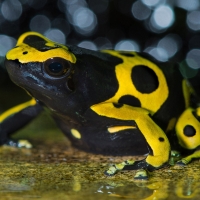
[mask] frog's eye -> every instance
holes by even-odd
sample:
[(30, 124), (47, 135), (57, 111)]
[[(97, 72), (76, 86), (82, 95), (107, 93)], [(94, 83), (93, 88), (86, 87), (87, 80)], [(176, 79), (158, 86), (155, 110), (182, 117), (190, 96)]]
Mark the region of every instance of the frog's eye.
[(44, 67), (45, 71), (49, 76), (58, 77), (68, 74), (69, 74), (71, 67), (70, 63), (64, 59), (60, 58), (53, 58), (46, 60), (44, 63)]

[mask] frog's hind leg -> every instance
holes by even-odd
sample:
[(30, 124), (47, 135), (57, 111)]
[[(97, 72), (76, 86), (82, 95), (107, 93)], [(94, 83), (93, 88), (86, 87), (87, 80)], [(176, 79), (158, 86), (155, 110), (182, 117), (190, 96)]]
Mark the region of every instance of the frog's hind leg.
[(194, 152), (193, 154), (192, 152), (192, 154), (188, 156), (183, 158), (176, 163), (178, 165), (184, 166), (191, 162), (193, 159), (197, 159), (200, 158), (200, 147), (198, 147)]
[(150, 152), (146, 159), (139, 161), (130, 161), (121, 163), (110, 168), (106, 173), (108, 175), (112, 175), (121, 170), (126, 169), (129, 165), (135, 169), (144, 169), (150, 171), (154, 171), (152, 170), (158, 169), (168, 164), (169, 159), (171, 150), (170, 149), (170, 144), (167, 137), (161, 128), (154, 122), (150, 116), (148, 111), (142, 108), (134, 107), (123, 104), (121, 107), (117, 108), (111, 103), (104, 103), (106, 104), (96, 105), (92, 106), (92, 110), (100, 115), (122, 120), (132, 120), (136, 123), (136, 127), (145, 138), (146, 142), (150, 149)]

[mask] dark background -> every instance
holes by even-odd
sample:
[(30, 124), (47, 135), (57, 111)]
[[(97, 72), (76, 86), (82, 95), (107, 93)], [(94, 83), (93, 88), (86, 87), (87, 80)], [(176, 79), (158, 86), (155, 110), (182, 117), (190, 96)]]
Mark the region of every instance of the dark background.
[[(1, 87), (7, 87), (9, 83), (9, 79), (3, 65), (5, 53), (14, 46), (18, 37), (23, 33), (30, 30), (40, 32), (55, 41), (62, 43), (72, 44), (95, 50), (103, 49), (132, 50), (149, 53), (161, 62), (178, 62), (180, 65), (180, 70), (185, 78), (195, 78), (194, 84), (198, 85), (198, 69), (200, 65), (200, 60), (199, 56), (200, 50), (200, 38), (199, 34), (200, 28), (200, 1), (198, 0), (117, 0), (24, 0), (8, 0), (0, 1), (0, 81)], [(1, 92), (1, 99), (4, 97)]]

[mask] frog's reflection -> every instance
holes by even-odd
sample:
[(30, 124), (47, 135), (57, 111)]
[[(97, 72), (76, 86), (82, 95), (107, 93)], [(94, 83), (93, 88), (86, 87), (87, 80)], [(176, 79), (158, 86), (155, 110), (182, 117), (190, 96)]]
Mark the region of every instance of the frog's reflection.
[(112, 197), (117, 197), (125, 199), (137, 199), (137, 200), (141, 199), (145, 200), (156, 199), (167, 199), (168, 195), (168, 184), (164, 184), (160, 182), (149, 182), (143, 181), (145, 182), (135, 182), (127, 184), (119, 183), (118, 184), (114, 183), (110, 183), (110, 185), (105, 185), (98, 189), (98, 192), (103, 193), (107, 192), (108, 195)]
[(187, 178), (183, 178), (174, 182), (169, 181), (157, 181), (153, 182), (147, 181), (133, 182), (128, 184), (126, 183), (110, 183), (107, 185), (102, 185), (97, 191), (97, 193), (107, 193), (109, 196), (117, 198), (129, 199), (146, 200), (150, 200), (157, 199), (155, 200), (172, 199), (199, 199), (200, 197), (200, 192), (199, 190), (200, 186), (200, 182), (198, 182), (195, 177), (191, 177)]

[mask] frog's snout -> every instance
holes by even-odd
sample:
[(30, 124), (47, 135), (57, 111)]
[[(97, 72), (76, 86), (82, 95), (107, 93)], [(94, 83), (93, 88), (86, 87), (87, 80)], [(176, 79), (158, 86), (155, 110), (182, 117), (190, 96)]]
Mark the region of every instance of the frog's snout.
[(21, 65), (19, 61), (17, 60), (11, 60), (5, 59), (5, 60), (4, 64), (9, 74), (12, 73), (10, 74), (15, 73), (13, 72), (17, 69), (15, 68), (20, 68), (20, 64)]

